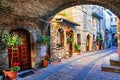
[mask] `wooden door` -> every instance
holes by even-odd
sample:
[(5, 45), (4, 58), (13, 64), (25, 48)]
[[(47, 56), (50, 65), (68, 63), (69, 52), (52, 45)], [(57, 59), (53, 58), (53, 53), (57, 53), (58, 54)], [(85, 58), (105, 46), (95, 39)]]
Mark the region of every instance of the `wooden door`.
[(31, 56), (30, 43), (30, 39), (29, 35), (26, 30), (18, 29), (14, 30), (12, 30), (12, 32), (16, 32), (23, 40), (23, 44), (22, 45), (18, 47), (18, 49), (13, 51), (13, 54), (12, 52), (12, 48), (10, 48), (8, 49), (9, 59), (9, 63), (11, 63), (11, 59), (10, 61), (12, 53), (13, 55), (13, 62), (19, 62), (20, 64), (20, 66), (22, 70), (29, 69), (31, 68)]
[(86, 42), (86, 51), (89, 51), (90, 45), (90, 36), (88, 34)]

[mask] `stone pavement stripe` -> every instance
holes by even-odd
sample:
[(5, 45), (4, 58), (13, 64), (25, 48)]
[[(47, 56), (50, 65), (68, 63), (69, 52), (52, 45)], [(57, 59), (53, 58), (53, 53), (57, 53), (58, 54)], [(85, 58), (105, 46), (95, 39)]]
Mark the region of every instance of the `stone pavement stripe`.
[[(63, 73), (63, 75), (61, 74), (61, 72), (59, 72), (60, 70), (53, 74), (47, 77), (45, 80), (72, 80), (76, 74), (75, 75), (72, 75), (72, 78), (71, 75), (67, 75), (72, 73), (67, 73), (67, 74), (65, 74)], [(64, 72), (65, 69), (63, 70), (61, 69), (61, 71), (63, 71)], [(111, 50), (109, 50), (109, 52), (111, 52)], [(77, 71), (77, 73), (81, 70)], [(98, 54), (98, 55), (101, 55), (101, 54)], [(73, 71), (74, 74), (74, 71), (73, 70), (71, 72)], [(65, 76), (68, 76), (68, 77), (65, 77)], [(69, 66), (68, 64), (67, 66)], [(108, 53), (108, 50), (107, 53)], [(93, 56), (95, 56), (93, 55)], [(58, 76), (60, 76), (58, 77)], [(102, 53), (103, 54), (103, 53)], [(105, 54), (104, 54), (105, 55)], [(94, 59), (93, 59), (94, 60)], [(66, 68), (67, 69), (67, 68)], [(66, 72), (65, 73), (66, 73)], [(62, 76), (62, 77), (61, 76)], [(64, 77), (63, 76), (64, 76)], [(60, 78), (59, 78), (60, 77)]]
[(61, 65), (53, 69), (52, 69), (48, 72), (43, 75), (39, 76), (33, 80), (42, 80), (54, 73), (61, 69), (62, 68), (68, 65), (68, 62), (67, 64)]
[[(42, 80), (46, 78), (56, 72), (64, 67), (69, 65), (78, 60), (81, 58), (87, 57), (98, 54), (103, 52), (107, 52), (107, 50), (103, 50), (101, 51), (87, 55), (85, 55), (81, 56), (76, 59), (74, 59), (74, 58), (69, 61), (66, 63), (60, 65), (55, 68), (51, 68), (48, 72), (40, 76), (40, 75), (36, 78), (32, 80)], [(109, 50), (111, 50), (110, 48)]]
[(70, 59), (70, 61), (67, 61), (71, 63), (72, 63), (81, 58), (88, 57), (94, 55), (96, 55), (103, 52), (107, 52), (107, 51), (112, 49), (108, 49), (100, 51), (96, 52), (91, 53), (93, 54), (82, 55), (79, 57), (75, 59), (73, 58), (74, 59)]
[(101, 59), (97, 62), (96, 63), (90, 71), (86, 77), (85, 80), (120, 80), (120, 74), (117, 73), (105, 72), (101, 70), (101, 65), (102, 65), (104, 61), (109, 61), (110, 57), (116, 55), (114, 53), (106, 57)]
[(107, 54), (96, 59), (95, 59), (92, 61), (87, 65), (77, 74), (73, 80), (84, 80), (87, 75), (92, 68), (96, 63), (97, 61), (109, 55), (111, 55), (109, 54), (115, 52), (115, 50), (111, 51), (113, 52), (110, 52)]
[(107, 51), (112, 49), (110, 48), (105, 50), (104, 50), (93, 53), (92, 54), (82, 55), (75, 59), (73, 58), (74, 59), (70, 59), (70, 61), (66, 62), (69, 64), (70, 62), (70, 64), (80, 59), (81, 58), (88, 57), (94, 55), (95, 57), (95, 55), (105, 52), (109, 52)]

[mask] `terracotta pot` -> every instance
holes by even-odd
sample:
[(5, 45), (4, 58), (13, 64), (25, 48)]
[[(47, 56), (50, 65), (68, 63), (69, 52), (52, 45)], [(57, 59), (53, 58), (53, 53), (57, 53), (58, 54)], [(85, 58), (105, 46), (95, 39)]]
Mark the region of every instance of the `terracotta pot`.
[(49, 62), (47, 61), (49, 60), (43, 60), (43, 66), (47, 67)]
[(99, 50), (99, 45), (96, 45), (96, 49)]
[(80, 55), (80, 52), (78, 52), (77, 55)]
[(19, 72), (12, 72), (9, 70), (3, 70), (3, 72), (5, 80), (13, 80), (17, 78), (17, 73)]
[(69, 57), (72, 57), (72, 55), (73, 54), (69, 53)]

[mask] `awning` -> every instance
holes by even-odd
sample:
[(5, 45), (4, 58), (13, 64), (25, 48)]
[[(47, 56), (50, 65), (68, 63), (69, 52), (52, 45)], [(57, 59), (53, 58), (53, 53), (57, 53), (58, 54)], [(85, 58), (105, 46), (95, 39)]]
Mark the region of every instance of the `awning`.
[(75, 26), (80, 26), (80, 24), (73, 22), (63, 18), (56, 18), (56, 21), (60, 23), (66, 24), (66, 25), (74, 27)]

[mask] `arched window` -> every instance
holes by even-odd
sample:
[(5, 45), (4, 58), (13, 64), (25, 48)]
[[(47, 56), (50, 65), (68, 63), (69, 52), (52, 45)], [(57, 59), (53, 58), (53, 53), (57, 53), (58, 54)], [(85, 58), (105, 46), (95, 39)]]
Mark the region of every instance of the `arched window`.
[(60, 48), (58, 47), (63, 47), (64, 45), (64, 32), (62, 28), (60, 28), (59, 30), (58, 28), (57, 37), (57, 47)]

